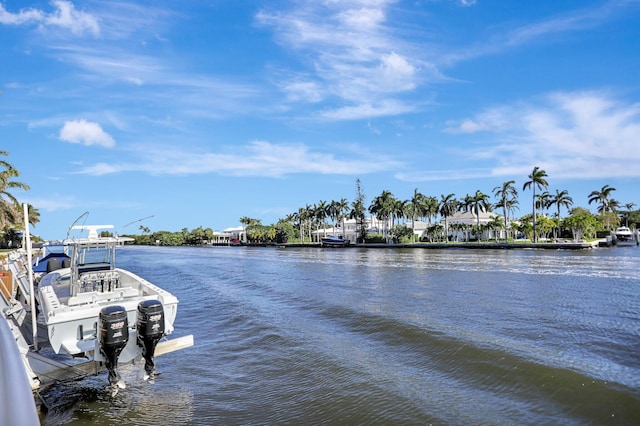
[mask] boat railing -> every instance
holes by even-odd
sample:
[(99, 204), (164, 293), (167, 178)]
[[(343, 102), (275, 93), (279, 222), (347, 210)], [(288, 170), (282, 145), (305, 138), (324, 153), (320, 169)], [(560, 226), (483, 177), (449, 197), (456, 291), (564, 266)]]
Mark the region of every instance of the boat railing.
[(14, 336), (4, 316), (0, 314), (0, 371), (2, 371), (2, 380), (0, 380), (0, 424), (5, 425), (13, 424), (30, 425), (36, 425), (40, 424), (32, 391), (26, 371), (22, 366), (23, 362)]

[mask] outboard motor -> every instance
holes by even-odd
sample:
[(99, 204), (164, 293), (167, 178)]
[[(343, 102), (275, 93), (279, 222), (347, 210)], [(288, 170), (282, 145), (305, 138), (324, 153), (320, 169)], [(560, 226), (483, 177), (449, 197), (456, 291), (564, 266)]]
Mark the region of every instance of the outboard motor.
[(106, 366), (109, 373), (109, 382), (114, 389), (118, 387), (124, 387), (117, 369), (118, 357), (126, 345), (129, 338), (127, 313), (124, 307), (115, 305), (102, 308), (99, 315), (100, 343), (100, 351), (106, 360)]
[(155, 370), (154, 355), (156, 346), (159, 341), (164, 335), (165, 329), (164, 312), (162, 303), (157, 300), (146, 300), (138, 303), (137, 318), (137, 344), (142, 347), (142, 355), (145, 360), (145, 370), (146, 374), (145, 379), (149, 378), (153, 379), (156, 375)]

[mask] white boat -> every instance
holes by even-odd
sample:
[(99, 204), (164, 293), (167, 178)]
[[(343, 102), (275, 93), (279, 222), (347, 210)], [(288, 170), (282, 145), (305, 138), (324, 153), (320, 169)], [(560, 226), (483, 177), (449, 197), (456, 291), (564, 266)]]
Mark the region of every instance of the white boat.
[(614, 232), (614, 244), (622, 246), (637, 245), (638, 241), (637, 238), (637, 234), (629, 228), (625, 226), (617, 228)]
[(73, 379), (107, 370), (109, 385), (113, 393), (125, 387), (117, 370), (118, 363), (126, 363), (144, 359), (144, 380), (154, 380), (156, 375), (154, 357), (194, 345), (192, 335), (170, 340), (166, 337), (174, 331), (178, 302), (176, 296), (128, 270), (116, 267), (116, 255), (119, 248), (131, 238), (98, 236), (98, 230), (113, 227), (109, 226), (72, 227), (90, 232), (87, 237), (67, 239), (57, 244), (62, 249), (34, 262), (30, 251), (20, 250), (10, 253), (6, 260), (5, 269), (9, 271), (10, 279), (3, 279), (0, 294), (1, 319), (7, 322), (20, 353), (32, 391), (64, 379)]
[(332, 235), (328, 235), (330, 236), (323, 237), (321, 241), (321, 245), (324, 247), (342, 247), (347, 246), (350, 244), (350, 240), (346, 239), (341, 236)]

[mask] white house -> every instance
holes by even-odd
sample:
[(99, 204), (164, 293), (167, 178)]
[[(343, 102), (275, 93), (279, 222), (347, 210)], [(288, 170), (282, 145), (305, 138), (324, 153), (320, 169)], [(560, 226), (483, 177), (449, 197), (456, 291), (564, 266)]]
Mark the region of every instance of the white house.
[[(450, 236), (453, 241), (465, 241), (467, 233), (474, 232), (475, 228), (478, 224), (483, 225), (493, 222), (496, 217), (503, 221), (502, 216), (492, 212), (480, 211), (478, 216), (472, 212), (457, 212), (453, 215), (446, 218), (446, 221), (448, 228), (448, 236)], [(484, 239), (488, 239), (495, 238), (495, 234), (493, 230), (484, 230), (482, 237)], [(498, 236), (500, 238), (505, 238), (505, 231), (501, 229)], [(439, 222), (444, 228), (445, 224), (445, 220), (443, 217)], [(459, 225), (463, 225), (465, 227), (457, 226)]]
[(247, 242), (245, 228), (241, 226), (237, 227), (228, 228), (224, 229), (222, 235), (223, 242), (228, 242), (232, 239), (237, 239), (243, 242)]
[[(336, 235), (343, 236), (351, 241), (356, 241), (358, 233), (356, 219), (349, 219), (341, 222), (335, 227), (329, 227), (312, 231), (314, 241), (319, 241), (324, 235)], [(367, 234), (382, 234), (385, 229), (385, 222), (371, 216), (365, 219), (366, 230)], [(427, 223), (420, 221), (415, 222), (414, 232), (417, 237), (421, 236), (423, 232), (427, 229), (428, 225)], [(412, 229), (412, 221), (401, 224)], [(391, 229), (391, 222), (390, 219), (386, 227), (387, 231)]]

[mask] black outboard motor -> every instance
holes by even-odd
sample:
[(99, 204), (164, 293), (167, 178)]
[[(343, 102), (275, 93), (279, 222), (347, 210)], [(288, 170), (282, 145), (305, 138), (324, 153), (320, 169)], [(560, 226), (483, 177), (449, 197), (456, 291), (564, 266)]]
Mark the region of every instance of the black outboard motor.
[(156, 346), (159, 341), (164, 335), (165, 329), (164, 312), (162, 303), (157, 300), (146, 300), (138, 303), (137, 318), (137, 344), (142, 347), (142, 355), (145, 360), (145, 372), (152, 380), (155, 376), (155, 370), (154, 355)]
[(102, 308), (99, 315), (100, 343), (100, 351), (106, 360), (106, 366), (109, 372), (109, 382), (113, 388), (124, 386), (120, 383), (120, 376), (117, 370), (118, 357), (126, 345), (129, 338), (127, 313), (124, 307), (115, 305)]

